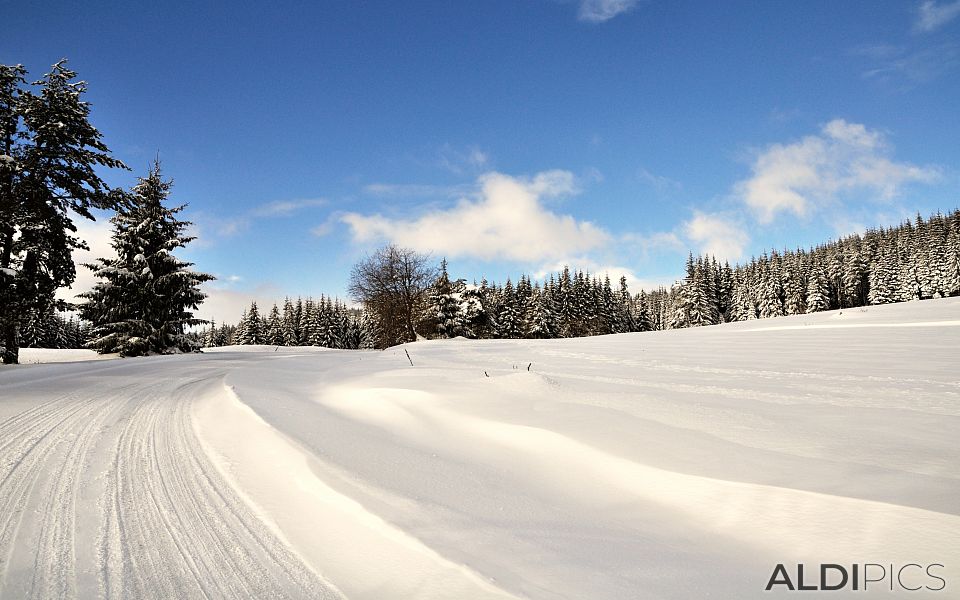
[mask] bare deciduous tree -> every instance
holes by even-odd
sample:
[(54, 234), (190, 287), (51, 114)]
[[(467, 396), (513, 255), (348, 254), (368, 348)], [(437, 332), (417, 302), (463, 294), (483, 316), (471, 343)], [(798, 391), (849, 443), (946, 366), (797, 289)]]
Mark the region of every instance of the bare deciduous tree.
[(415, 324), (426, 302), (426, 291), (435, 278), (435, 269), (429, 262), (429, 257), (411, 249), (398, 247), (392, 244), (381, 248), (355, 265), (351, 273), (348, 291), (355, 300), (362, 302), (367, 310), (375, 314), (382, 325), (383, 340), (379, 340), (378, 346), (383, 347), (416, 340)]

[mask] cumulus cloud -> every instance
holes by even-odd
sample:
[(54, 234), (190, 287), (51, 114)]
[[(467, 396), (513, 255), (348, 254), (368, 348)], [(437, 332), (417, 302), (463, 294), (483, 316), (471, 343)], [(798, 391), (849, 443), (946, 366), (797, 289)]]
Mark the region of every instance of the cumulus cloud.
[(701, 253), (714, 256), (720, 261), (727, 260), (732, 262), (743, 258), (746, 247), (749, 241), (749, 236), (745, 229), (735, 220), (720, 214), (712, 214), (695, 211), (694, 216), (683, 224), (683, 231), (685, 236), (697, 245)]
[(578, 18), (582, 21), (594, 23), (600, 23), (605, 22), (621, 14), (632, 10), (637, 4), (639, 0), (581, 0), (579, 7)]
[(926, 0), (920, 4), (917, 13), (917, 18), (914, 24), (914, 32), (930, 32), (940, 28), (956, 18), (960, 15), (960, 0), (956, 0), (953, 2), (938, 3), (933, 0)]
[(806, 217), (818, 208), (842, 200), (845, 194), (868, 193), (876, 199), (886, 200), (895, 196), (903, 185), (913, 182), (931, 182), (939, 176), (938, 169), (894, 161), (890, 156), (891, 150), (882, 133), (868, 129), (863, 125), (837, 119), (826, 124), (818, 135), (812, 135), (792, 144), (774, 144), (758, 154), (752, 166), (753, 176), (736, 184), (735, 192), (762, 224), (771, 223), (780, 213), (791, 213), (800, 217)]
[(349, 226), (354, 240), (362, 243), (385, 240), (405, 246), (452, 257), (470, 257), (488, 260), (542, 261), (599, 248), (609, 240), (609, 233), (594, 224), (557, 213), (545, 206), (544, 200), (577, 193), (578, 189), (574, 176), (566, 171), (557, 170), (539, 173), (532, 178), (517, 178), (495, 172), (479, 177), (474, 195), (459, 199), (453, 207), (431, 210), (413, 219), (395, 219), (380, 214), (368, 215), (347, 212), (339, 219)]

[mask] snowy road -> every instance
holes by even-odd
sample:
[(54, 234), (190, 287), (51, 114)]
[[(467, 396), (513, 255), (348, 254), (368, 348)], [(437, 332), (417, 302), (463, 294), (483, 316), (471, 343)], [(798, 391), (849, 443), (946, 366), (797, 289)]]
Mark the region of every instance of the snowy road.
[[(99, 363), (78, 368), (51, 365), (4, 374), (3, 389), (5, 398), (44, 398), (0, 424), (0, 596), (12, 598), (96, 597), (169, 598), (339, 597), (337, 590), (314, 573), (254, 515), (200, 448), (190, 415), (191, 401), (219, 383), (232, 361), (174, 358)], [(35, 369), (44, 371), (39, 395)]]
[[(400, 348), (378, 353), (286, 349), (18, 367), (0, 372), (0, 597), (228, 598), (232, 597), (351, 598), (768, 598), (763, 589), (775, 564), (939, 564), (951, 590), (960, 582), (960, 394), (960, 298), (675, 332), (556, 341), (431, 342), (409, 345), (413, 368)], [(900, 597), (881, 586), (853, 597)]]

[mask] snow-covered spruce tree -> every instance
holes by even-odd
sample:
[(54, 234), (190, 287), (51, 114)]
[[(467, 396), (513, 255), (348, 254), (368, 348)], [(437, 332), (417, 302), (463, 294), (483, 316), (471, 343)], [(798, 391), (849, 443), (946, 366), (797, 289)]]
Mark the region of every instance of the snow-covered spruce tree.
[(257, 304), (254, 300), (248, 310), (243, 313), (238, 329), (235, 343), (239, 345), (257, 345), (265, 343), (264, 336), (264, 328), (263, 321), (260, 316)]
[(532, 318), (529, 331), (529, 337), (536, 339), (550, 339), (558, 337), (559, 333), (559, 325), (557, 321), (556, 308), (551, 293), (546, 289), (534, 295), (533, 303), (533, 307), (531, 312)]
[(462, 334), (464, 326), (460, 303), (462, 294), (455, 292), (454, 285), (449, 278), (446, 258), (441, 261), (439, 273), (430, 291), (428, 314), (429, 320), (434, 320), (436, 333), (439, 338), (452, 338)]
[(76, 275), (71, 251), (86, 247), (75, 235), (74, 214), (93, 220), (91, 208), (115, 209), (118, 201), (101, 179), (96, 167), (126, 168), (120, 161), (112, 157), (99, 132), (89, 121), (90, 105), (82, 99), (87, 87), (61, 60), (37, 83), (39, 94), (24, 88), (26, 71), (20, 66), (0, 66), (0, 307), (0, 353), (3, 363), (18, 363), (19, 332), (30, 309), (43, 311), (46, 305), (54, 302), (62, 309), (64, 302), (54, 300), (55, 289), (72, 284)]
[(625, 276), (621, 276), (619, 282), (620, 287), (617, 301), (617, 310), (618, 314), (617, 319), (618, 331), (623, 332), (634, 332), (639, 330), (635, 317), (634, 302), (628, 288), (627, 280)]
[(295, 311), (292, 303), (289, 298), (285, 298), (282, 319), (282, 333), (283, 345), (288, 346), (297, 346), (299, 343), (297, 334), (296, 319)]
[(126, 196), (125, 203), (111, 220), (114, 227), (111, 244), (116, 252), (117, 258), (108, 259), (100, 258), (96, 264), (87, 265), (101, 281), (90, 292), (80, 295), (88, 300), (80, 307), (81, 315), (94, 325), (93, 339), (88, 345), (101, 353), (117, 352), (127, 357), (152, 353), (163, 354), (198, 350), (197, 345), (185, 335), (187, 328), (206, 322), (194, 317), (193, 313), (206, 296), (199, 288), (203, 282), (214, 280), (213, 276), (191, 270), (192, 263), (180, 260), (172, 253), (195, 239), (183, 233), (189, 222), (177, 220), (176, 216), (184, 207), (165, 207), (173, 182), (162, 180), (160, 163), (156, 161), (147, 175)]
[(501, 301), (497, 316), (497, 337), (505, 339), (516, 339), (521, 338), (523, 333), (522, 324), (522, 317), (517, 306), (517, 299), (515, 289), (509, 277), (502, 291)]
[(334, 306), (331, 298), (327, 297), (323, 307), (323, 312), (322, 327), (320, 345), (327, 348), (338, 348), (342, 347), (342, 338), (341, 325), (337, 311)]
[(813, 265), (810, 275), (808, 279), (807, 292), (806, 313), (811, 313), (829, 310), (830, 306), (829, 302), (830, 294), (825, 268), (818, 262)]
[(266, 331), (265, 335), (267, 343), (274, 346), (280, 346), (284, 344), (282, 325), (279, 309), (275, 303), (273, 305), (266, 323)]

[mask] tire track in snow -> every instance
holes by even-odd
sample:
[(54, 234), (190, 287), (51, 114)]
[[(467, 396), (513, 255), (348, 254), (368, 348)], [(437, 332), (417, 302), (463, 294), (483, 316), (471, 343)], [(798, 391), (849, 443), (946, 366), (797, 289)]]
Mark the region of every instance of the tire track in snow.
[(104, 526), (99, 546), (101, 593), (109, 597), (258, 598), (308, 597), (330, 599), (341, 595), (308, 568), (263, 525), (206, 458), (193, 430), (190, 415), (191, 394), (202, 390), (203, 382), (194, 380), (162, 396), (155, 395), (137, 404), (118, 438), (103, 507)]
[(83, 481), (86, 459), (104, 425), (123, 408), (124, 403), (102, 400), (91, 404), (88, 410), (74, 418), (68, 431), (77, 431), (66, 435), (73, 440), (67, 448), (62, 462), (57, 466), (41, 509), (42, 518), (30, 594), (32, 598), (63, 598), (77, 595), (76, 582), (76, 545), (75, 541), (77, 502)]
[[(208, 381), (220, 387), (224, 369), (171, 367), (169, 372), (155, 366), (131, 364), (119, 387), (116, 378), (98, 380), (78, 392), (63, 393), (72, 382), (61, 378), (32, 393), (35, 405), (0, 422), (0, 598), (70, 598), (94, 596), (148, 598), (340, 598), (335, 588), (312, 571), (254, 515), (206, 457), (193, 430), (190, 408), (193, 396)], [(21, 399), (30, 398), (31, 392), (23, 389)]]
[[(59, 434), (72, 428), (92, 415), (98, 403), (95, 399), (79, 400), (71, 396), (43, 404), (37, 411), (29, 411), (33, 420), (25, 422), (15, 417), (7, 420), (2, 435), (7, 441), (0, 449), (0, 464), (2, 468), (0, 479), (0, 559), (0, 581), (5, 581), (9, 569), (16, 540), (34, 489), (43, 477), (48, 458), (56, 452), (63, 440)], [(18, 434), (15, 428), (22, 425)], [(72, 548), (72, 539), (68, 542)]]

